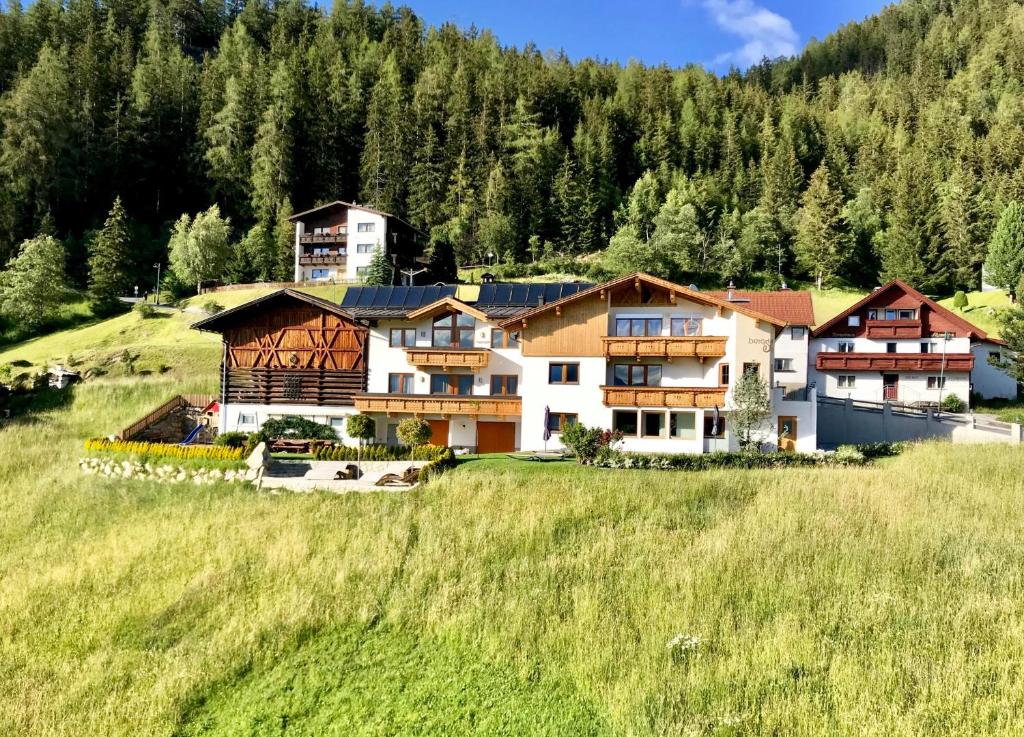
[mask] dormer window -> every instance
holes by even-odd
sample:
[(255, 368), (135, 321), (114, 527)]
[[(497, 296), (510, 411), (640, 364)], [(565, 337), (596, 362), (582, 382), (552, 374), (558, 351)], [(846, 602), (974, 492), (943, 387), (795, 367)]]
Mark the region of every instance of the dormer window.
[(475, 318), (463, 313), (450, 313), (436, 318), (433, 322), (433, 335), (432, 346), (439, 348), (472, 348), (474, 344)]
[(860, 327), (860, 315), (848, 315), (847, 322), (849, 327)]

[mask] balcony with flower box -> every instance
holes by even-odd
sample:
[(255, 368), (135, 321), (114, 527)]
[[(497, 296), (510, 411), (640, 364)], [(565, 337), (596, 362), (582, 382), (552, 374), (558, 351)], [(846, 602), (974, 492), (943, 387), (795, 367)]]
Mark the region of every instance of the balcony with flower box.
[(701, 361), (707, 358), (717, 358), (725, 355), (727, 338), (715, 336), (669, 336), (637, 337), (607, 336), (602, 338), (604, 354), (607, 358), (663, 358), (670, 361), (674, 358), (696, 358)]
[(520, 396), (409, 394), (386, 394), (362, 393), (354, 396), (355, 406), (360, 412), (394, 414), (406, 414), (423, 415), (428, 414), (517, 417), (522, 414), (522, 405)]

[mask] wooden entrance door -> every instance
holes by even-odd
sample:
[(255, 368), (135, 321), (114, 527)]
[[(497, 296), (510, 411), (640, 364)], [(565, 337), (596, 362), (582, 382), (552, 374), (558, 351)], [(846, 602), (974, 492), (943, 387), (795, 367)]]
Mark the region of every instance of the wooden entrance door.
[(515, 422), (477, 422), (477, 453), (490, 453), (511, 452), (515, 451)]
[(429, 420), (429, 424), (431, 430), (430, 445), (447, 446), (449, 441), (449, 426), (450, 424), (448, 420)]
[(896, 401), (898, 398), (899, 374), (883, 374), (883, 399), (886, 401)]
[(781, 452), (796, 452), (797, 427), (797, 418), (790, 416), (780, 416), (778, 420), (778, 447)]

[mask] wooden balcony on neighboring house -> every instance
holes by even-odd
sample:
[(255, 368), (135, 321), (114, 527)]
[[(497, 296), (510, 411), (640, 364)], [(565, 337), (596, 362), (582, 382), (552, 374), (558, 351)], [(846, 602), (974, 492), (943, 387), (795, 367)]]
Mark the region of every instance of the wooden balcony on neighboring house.
[(521, 413), (521, 398), (516, 396), (384, 394), (363, 393), (355, 396), (355, 407), (362, 412), (422, 415), (426, 414), (519, 417)]
[(816, 369), (826, 371), (878, 371), (901, 372), (968, 372), (973, 369), (974, 357), (971, 353), (948, 353), (944, 356), (940, 353), (857, 353), (830, 352), (816, 354)]
[(299, 242), (304, 245), (311, 244), (311, 245), (332, 244), (345, 244), (348, 239), (347, 229), (340, 229), (335, 233), (309, 234), (303, 234), (299, 236)]
[(603, 401), (606, 406), (617, 407), (659, 407), (682, 408), (702, 408), (723, 407), (725, 402), (726, 387), (655, 387), (633, 386), (602, 386)]
[(725, 355), (727, 338), (714, 336), (631, 337), (608, 336), (602, 338), (605, 356), (609, 358), (634, 358), (638, 359), (646, 357), (671, 359), (692, 357), (701, 360), (711, 357), (721, 357)]
[(475, 371), (485, 368), (488, 364), (490, 353), (489, 349), (453, 348), (405, 348), (408, 363), (419, 368), (440, 368), (444, 369), (457, 368), (466, 368)]
[(922, 324), (920, 320), (866, 320), (866, 337), (873, 339), (922, 338)]
[(339, 265), (344, 266), (347, 262), (347, 256), (344, 252), (334, 254), (323, 254), (317, 255), (307, 254), (299, 256), (299, 264), (307, 266), (330, 265)]

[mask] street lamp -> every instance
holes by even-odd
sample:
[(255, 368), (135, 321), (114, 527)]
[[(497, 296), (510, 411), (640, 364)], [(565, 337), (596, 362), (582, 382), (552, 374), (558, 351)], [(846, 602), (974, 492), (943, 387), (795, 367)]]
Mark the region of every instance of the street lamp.
[(487, 252), (487, 257), (489, 261), (489, 265), (493, 265), (493, 261), (496, 255), (492, 252)]
[(154, 266), (157, 272), (156, 283), (156, 305), (160, 305), (160, 293), (161, 263), (157, 262)]

